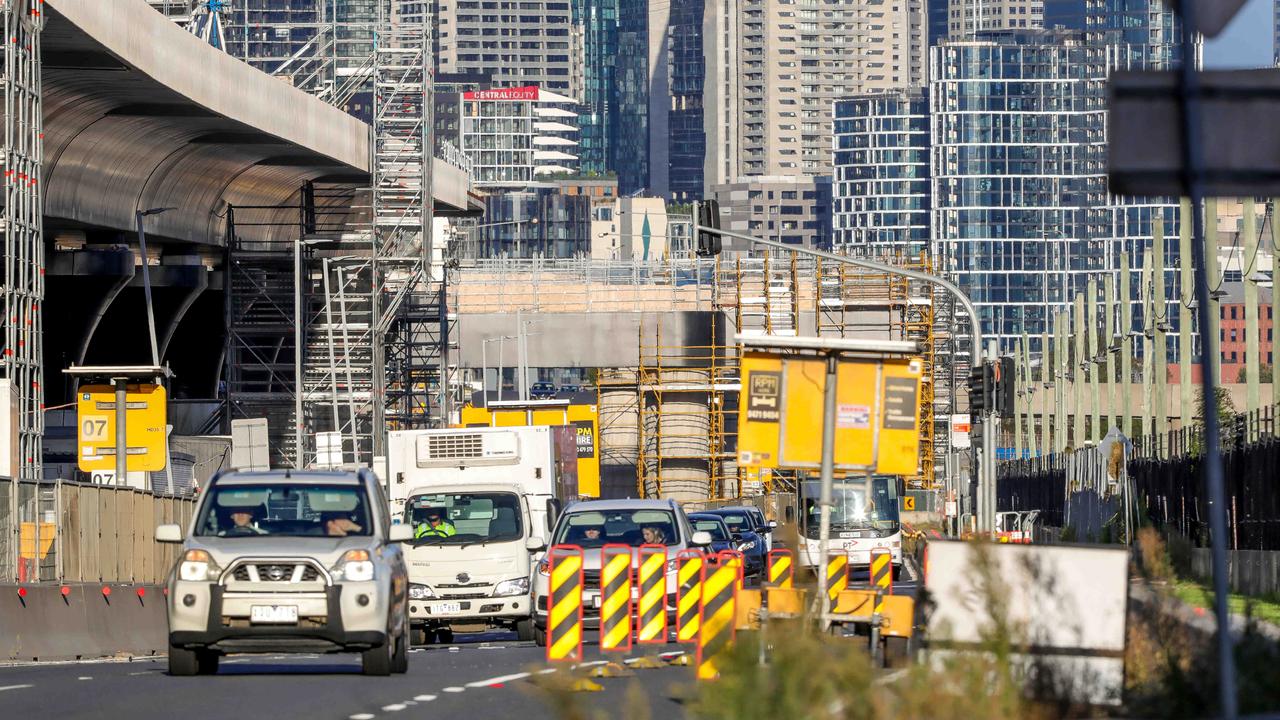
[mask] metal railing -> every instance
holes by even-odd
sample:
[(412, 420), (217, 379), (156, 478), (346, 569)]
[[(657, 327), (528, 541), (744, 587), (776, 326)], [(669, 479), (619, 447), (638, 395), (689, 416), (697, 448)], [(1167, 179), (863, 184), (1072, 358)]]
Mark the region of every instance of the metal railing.
[(176, 561), (179, 546), (155, 543), (154, 534), (156, 526), (169, 523), (188, 524), (194, 507), (193, 499), (158, 495), (137, 489), (84, 484), (60, 480), (38, 483), (0, 478), (0, 582), (90, 582), (161, 583)]

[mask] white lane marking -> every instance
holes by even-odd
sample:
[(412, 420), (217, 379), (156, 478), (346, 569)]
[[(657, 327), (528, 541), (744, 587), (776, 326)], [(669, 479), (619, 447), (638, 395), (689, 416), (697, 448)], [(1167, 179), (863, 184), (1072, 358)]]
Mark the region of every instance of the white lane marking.
[(538, 671), (538, 675), (544, 675), (551, 674), (557, 672), (557, 668), (549, 668)]
[(447, 687), (443, 689), (443, 692), (450, 693), (461, 693), (465, 691), (465, 687), (452, 686), (454, 687)]
[(467, 683), (465, 687), (472, 688), (480, 688), (487, 687), (498, 684), (502, 684), (530, 677), (530, 674), (526, 672), (519, 673), (497, 677), (485, 680)]
[(79, 676), (78, 679), (80, 681), (89, 681), (93, 680), (93, 678), (89, 676)]
[(414, 697), (414, 700), (420, 702), (429, 702), (434, 700), (438, 697), (434, 695), (419, 695)]
[(143, 671), (141, 672), (137, 672), (129, 673), (129, 676), (136, 676), (152, 674), (157, 671)]
[(573, 666), (574, 669), (579, 668), (586, 668), (608, 664), (611, 661), (605, 660), (600, 660), (596, 661), (593, 661), (581, 663)]
[(136, 662), (157, 662), (164, 659), (164, 655), (157, 656), (83, 659), (78, 660), (6, 662), (0, 663), (0, 669), (11, 668), (44, 667), (50, 667), (74, 665), (116, 664)]
[(686, 654), (686, 651), (673, 651), (669, 652), (659, 653), (659, 657), (668, 658), (681, 656)]
[(34, 686), (31, 684), (20, 684), (18, 685), (0, 686), (0, 692), (5, 691), (23, 689), (30, 688)]
[(380, 709), (385, 712), (397, 712), (405, 709), (407, 705), (400, 703), (384, 706)]
[(361, 713), (349, 716), (349, 720), (373, 720), (375, 715), (367, 713)]

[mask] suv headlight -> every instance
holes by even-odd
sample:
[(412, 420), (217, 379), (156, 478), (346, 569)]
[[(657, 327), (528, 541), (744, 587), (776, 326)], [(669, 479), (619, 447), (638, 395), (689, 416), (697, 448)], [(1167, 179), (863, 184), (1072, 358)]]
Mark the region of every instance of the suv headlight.
[(179, 578), (184, 581), (204, 582), (218, 579), (221, 571), (206, 550), (193, 549), (187, 551), (184, 556), (179, 568)]
[(526, 595), (530, 592), (530, 583), (528, 578), (519, 578), (503, 581), (497, 584), (493, 593), (494, 597)]
[(373, 581), (375, 574), (374, 565), (367, 550), (351, 550), (346, 552), (335, 566), (330, 570), (335, 581), (342, 580), (356, 582)]
[(422, 600), (434, 599), (436, 597), (434, 592), (429, 586), (422, 584), (417, 584), (411, 583), (409, 587), (409, 599)]

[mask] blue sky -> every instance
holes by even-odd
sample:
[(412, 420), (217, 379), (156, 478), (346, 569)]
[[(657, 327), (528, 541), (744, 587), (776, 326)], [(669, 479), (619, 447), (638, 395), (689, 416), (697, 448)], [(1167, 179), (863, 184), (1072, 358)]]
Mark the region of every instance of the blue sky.
[(1273, 0), (1248, 0), (1223, 33), (1213, 40), (1206, 42), (1205, 53), (1205, 67), (1210, 68), (1245, 68), (1270, 67), (1273, 61), (1272, 42), (1273, 25), (1272, 14)]

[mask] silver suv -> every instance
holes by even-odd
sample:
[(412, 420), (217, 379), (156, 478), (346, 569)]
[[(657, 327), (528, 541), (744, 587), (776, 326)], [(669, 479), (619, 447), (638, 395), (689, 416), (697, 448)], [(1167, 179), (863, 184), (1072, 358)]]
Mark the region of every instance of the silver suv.
[(233, 652), (361, 652), (364, 675), (385, 675), (407, 671), (408, 630), (407, 573), (399, 543), (411, 536), (410, 526), (390, 524), (386, 497), (371, 471), (352, 472), (301, 471), (237, 472), (215, 475), (204, 492), (188, 532), (176, 525), (160, 525), (155, 538), (162, 542), (184, 543), (183, 552), (168, 578), (169, 670), (173, 676), (216, 673), (220, 655)]

